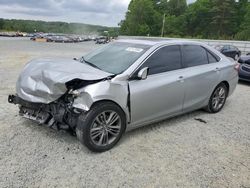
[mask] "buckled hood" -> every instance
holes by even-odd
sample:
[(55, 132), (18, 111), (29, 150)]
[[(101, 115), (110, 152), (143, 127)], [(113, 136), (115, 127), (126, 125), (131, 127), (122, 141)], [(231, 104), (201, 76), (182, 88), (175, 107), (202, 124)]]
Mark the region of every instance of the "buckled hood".
[(45, 59), (39, 59), (33, 60), (26, 65), (20, 75), (17, 82), (16, 87), (16, 91), (18, 96), (27, 101), (39, 103), (49, 103), (57, 99), (64, 94), (67, 90), (65, 83), (75, 79), (79, 79), (85, 81), (93, 81), (100, 80), (112, 75), (111, 73), (108, 73), (81, 62), (69, 59), (55, 59), (47, 58)]

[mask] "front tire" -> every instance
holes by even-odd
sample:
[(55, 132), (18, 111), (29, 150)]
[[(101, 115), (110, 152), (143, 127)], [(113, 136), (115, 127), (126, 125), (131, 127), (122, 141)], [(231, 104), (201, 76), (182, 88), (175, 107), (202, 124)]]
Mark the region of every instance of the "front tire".
[(226, 101), (228, 94), (228, 90), (227, 86), (223, 83), (222, 83), (218, 85), (213, 92), (209, 100), (209, 102), (205, 109), (207, 112), (212, 113), (216, 113), (220, 111), (223, 107)]
[(87, 114), (83, 114), (79, 117), (76, 129), (76, 133), (77, 137), (86, 147), (92, 151), (97, 152), (103, 152), (108, 150), (115, 146), (122, 136), (125, 130), (126, 126), (126, 118), (124, 113), (120, 107), (111, 102), (101, 102), (94, 105)]

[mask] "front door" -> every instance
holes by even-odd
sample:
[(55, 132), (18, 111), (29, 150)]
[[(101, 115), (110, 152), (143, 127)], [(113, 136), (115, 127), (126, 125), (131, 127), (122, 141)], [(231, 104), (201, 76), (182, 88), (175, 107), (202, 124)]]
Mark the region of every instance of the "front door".
[(183, 71), (181, 61), (181, 57), (180, 48), (177, 44), (172, 46), (166, 46), (159, 49), (150, 56), (138, 70), (135, 74), (140, 70), (145, 67), (149, 67), (149, 73), (148, 77), (144, 80), (138, 80), (134, 79), (129, 82), (130, 93), (131, 115), (131, 125), (138, 126), (145, 123), (153, 122), (153, 121), (166, 118), (170, 116), (181, 112), (184, 98), (184, 81), (182, 75)]

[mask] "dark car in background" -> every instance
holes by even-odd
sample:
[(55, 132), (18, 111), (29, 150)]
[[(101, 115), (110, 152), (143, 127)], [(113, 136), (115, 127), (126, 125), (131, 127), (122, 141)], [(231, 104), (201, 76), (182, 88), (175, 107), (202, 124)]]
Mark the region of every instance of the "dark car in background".
[(240, 64), (239, 75), (239, 79), (242, 80), (250, 82), (250, 53), (246, 54), (248, 55), (242, 55), (238, 61), (241, 65)]
[(218, 45), (214, 47), (216, 48), (214, 49), (216, 49), (226, 56), (229, 57), (234, 58), (232, 59), (238, 60), (241, 54), (241, 51), (236, 47), (232, 45)]
[(242, 63), (246, 63), (250, 64), (250, 53), (245, 54), (247, 55), (241, 55), (241, 56), (238, 61), (239, 63), (244, 64)]

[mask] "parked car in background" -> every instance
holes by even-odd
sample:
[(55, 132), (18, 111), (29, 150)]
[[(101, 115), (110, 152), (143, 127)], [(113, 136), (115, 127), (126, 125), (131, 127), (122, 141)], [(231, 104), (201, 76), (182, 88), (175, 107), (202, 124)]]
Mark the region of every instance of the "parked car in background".
[(229, 57), (234, 58), (232, 59), (238, 60), (241, 54), (241, 51), (236, 47), (232, 45), (216, 45), (215, 48), (216, 49), (226, 56)]
[(250, 53), (246, 54), (248, 55), (243, 55), (239, 58), (238, 62), (242, 65), (240, 65), (239, 74), (239, 79), (242, 80), (250, 82)]
[(96, 40), (96, 44), (105, 44), (109, 42), (109, 41), (108, 37), (101, 37), (97, 39)]
[(73, 43), (74, 41), (71, 37), (63, 36), (59, 36), (61, 35), (57, 36), (52, 36), (48, 38), (47, 39), (48, 42), (65, 43)]
[(250, 61), (250, 53), (246, 54), (248, 55), (241, 55), (238, 61), (238, 62), (242, 64), (243, 63), (248, 63), (249, 65)]
[(187, 41), (174, 40), (168, 41), (126, 40), (118, 40), (102, 47), (77, 60), (65, 59), (50, 59), (52, 58), (34, 60), (28, 63), (20, 74), (16, 86), (16, 95), (10, 95), (8, 99), (10, 103), (18, 104), (20, 110), (19, 114), (24, 117), (57, 129), (68, 129), (76, 133), (78, 139), (92, 151), (101, 152), (111, 149), (118, 142), (125, 131), (195, 110), (203, 108), (210, 113), (218, 113), (223, 107), (227, 98), (234, 91), (238, 81), (238, 63), (225, 57), (216, 50), (202, 43)]

